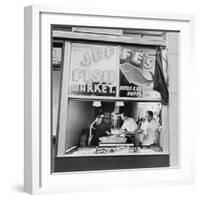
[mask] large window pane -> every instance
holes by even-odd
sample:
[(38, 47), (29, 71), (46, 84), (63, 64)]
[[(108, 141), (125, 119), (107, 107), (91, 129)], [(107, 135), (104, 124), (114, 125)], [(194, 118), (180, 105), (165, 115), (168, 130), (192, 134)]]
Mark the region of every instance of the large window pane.
[[(66, 138), (66, 155), (76, 155), (83, 156), (81, 155), (115, 154), (126, 153), (128, 154), (136, 152), (155, 152), (162, 151), (162, 147), (160, 144), (160, 137), (162, 130), (162, 121), (161, 117), (162, 105), (158, 102), (139, 102), (127, 101), (123, 102), (115, 101), (108, 101), (104, 100), (100, 102), (88, 100), (69, 100), (68, 116)], [(148, 122), (147, 110), (148, 111), (152, 112), (152, 121)], [(135, 126), (133, 130), (131, 126)], [(135, 131), (133, 134), (132, 131)]]

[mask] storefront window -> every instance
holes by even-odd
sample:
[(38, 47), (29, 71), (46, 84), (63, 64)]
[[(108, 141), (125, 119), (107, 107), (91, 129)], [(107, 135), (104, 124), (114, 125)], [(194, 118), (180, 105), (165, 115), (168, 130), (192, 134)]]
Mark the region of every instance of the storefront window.
[[(160, 144), (160, 135), (162, 131), (162, 117), (161, 119), (162, 105), (160, 102), (160, 93), (154, 90), (154, 75), (155, 69), (156, 49), (137, 46), (116, 45), (85, 43), (77, 43), (71, 42), (71, 48), (67, 50), (70, 52), (68, 59), (70, 60), (69, 69), (70, 76), (68, 81), (69, 85), (68, 96), (68, 113), (67, 120), (66, 141), (65, 145), (66, 155), (82, 155), (91, 154), (126, 153), (138, 151), (138, 148), (148, 151), (155, 152), (162, 152), (162, 147)], [(60, 56), (61, 54), (60, 49), (54, 48), (53, 61), (61, 62)], [(141, 102), (147, 97), (151, 100), (156, 99), (158, 102)], [(148, 131), (153, 131), (152, 136), (146, 136)], [(146, 146), (156, 145), (156, 149), (154, 147), (146, 149)], [(153, 119), (151, 124), (149, 118)], [(119, 149), (123, 150), (120, 152)]]

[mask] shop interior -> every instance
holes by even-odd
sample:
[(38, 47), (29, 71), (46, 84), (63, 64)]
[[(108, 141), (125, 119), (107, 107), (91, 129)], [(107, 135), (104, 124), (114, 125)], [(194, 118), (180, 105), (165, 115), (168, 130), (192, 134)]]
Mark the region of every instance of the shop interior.
[[(107, 124), (109, 128), (110, 134), (106, 137), (110, 138), (114, 136), (121, 128), (123, 124), (123, 121), (121, 117), (121, 113), (127, 113), (129, 117), (134, 119), (138, 126), (138, 129), (141, 124), (141, 121), (145, 119), (146, 111), (151, 110), (154, 114), (154, 118), (159, 121), (162, 126), (161, 113), (162, 106), (160, 102), (144, 102), (122, 101), (105, 101), (107, 100), (102, 101), (94, 100), (96, 101), (88, 100), (69, 100), (68, 113), (67, 129), (66, 142), (66, 155), (73, 155), (74, 151), (78, 147), (84, 148), (84, 147), (88, 149), (88, 147), (92, 148), (94, 146), (88, 144), (89, 134), (93, 124), (95, 123), (95, 119), (99, 114), (103, 116), (103, 123)], [(125, 146), (123, 145), (127, 144), (132, 142), (126, 141), (119, 145)], [(159, 139), (157, 144), (159, 148), (160, 147)], [(143, 148), (142, 144), (139, 148)], [(160, 151), (163, 149), (161, 148), (158, 150)], [(119, 138), (122, 137), (118, 135)], [(132, 144), (128, 144), (131, 146)]]

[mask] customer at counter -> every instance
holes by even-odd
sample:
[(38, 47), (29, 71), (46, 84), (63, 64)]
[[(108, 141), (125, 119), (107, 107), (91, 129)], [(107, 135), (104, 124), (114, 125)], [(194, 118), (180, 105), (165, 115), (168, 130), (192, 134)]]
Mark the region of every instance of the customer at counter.
[(141, 125), (140, 129), (142, 134), (141, 133), (141, 137), (142, 145), (144, 146), (148, 146), (159, 143), (158, 142), (158, 135), (160, 127), (160, 125), (158, 121), (153, 117), (153, 112), (151, 111), (147, 111), (146, 113), (145, 120)]
[(96, 118), (92, 127), (91, 138), (89, 140), (89, 145), (96, 146), (98, 146), (99, 142), (99, 138), (105, 136), (110, 135), (110, 127), (108, 123), (107, 125), (104, 121), (104, 115), (97, 114)]

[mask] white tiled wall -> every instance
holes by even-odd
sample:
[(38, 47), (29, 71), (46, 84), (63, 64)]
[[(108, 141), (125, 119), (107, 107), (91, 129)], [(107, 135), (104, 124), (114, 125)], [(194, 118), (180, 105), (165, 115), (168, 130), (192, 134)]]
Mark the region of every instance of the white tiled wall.
[(179, 112), (179, 75), (179, 69), (180, 71), (179, 60), (179, 33), (167, 33), (167, 37), (168, 63), (169, 83), (169, 142), (170, 162), (170, 166), (178, 166), (179, 148), (179, 140), (181, 136), (181, 133), (179, 133), (179, 116), (178, 118)]
[(168, 65), (169, 81), (169, 92), (175, 94), (173, 93), (178, 94), (179, 86), (178, 72), (179, 70), (178, 65), (178, 61), (179, 55), (177, 54), (171, 54), (169, 53), (167, 57), (168, 57)]
[(178, 37), (179, 33), (177, 32), (173, 32), (165, 34), (167, 35), (167, 41), (168, 53), (171, 54), (179, 54), (179, 47), (178, 49), (179, 45), (179, 35)]

